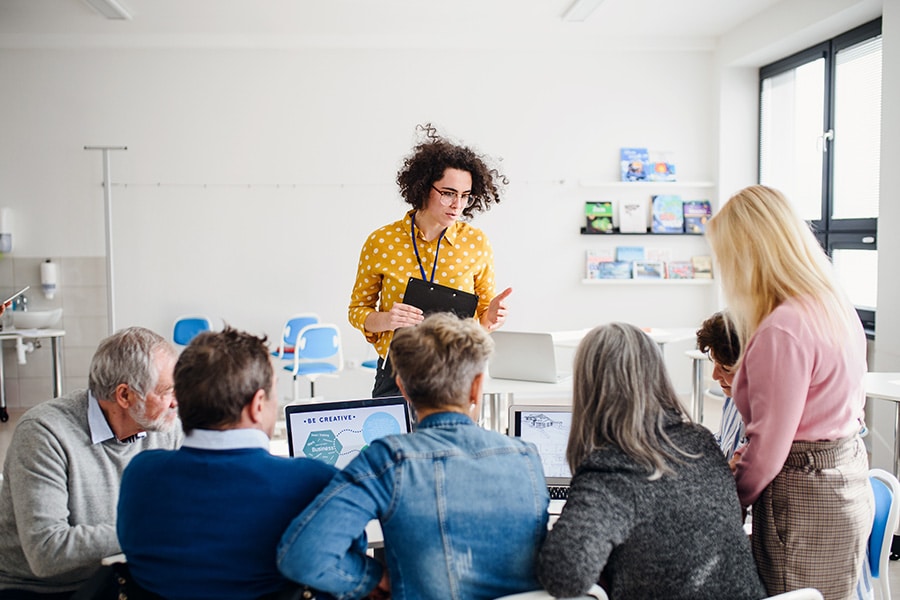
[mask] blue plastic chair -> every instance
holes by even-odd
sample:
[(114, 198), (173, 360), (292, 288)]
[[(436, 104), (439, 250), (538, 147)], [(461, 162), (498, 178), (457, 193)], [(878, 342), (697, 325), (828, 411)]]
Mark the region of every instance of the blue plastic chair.
[(208, 317), (201, 315), (186, 315), (180, 317), (175, 321), (173, 329), (173, 341), (180, 346), (186, 346), (198, 334), (212, 329), (211, 321)]
[(282, 329), (281, 338), (279, 345), (276, 351), (272, 352), (273, 356), (285, 360), (293, 360), (293, 351), (299, 332), (308, 325), (319, 323), (319, 318), (317, 314), (311, 313), (302, 313), (291, 316), (285, 323)]
[(330, 324), (313, 324), (305, 327), (298, 332), (294, 348), (292, 365), (284, 365), (284, 369), (292, 373), (293, 379), (293, 399), (295, 403), (299, 399), (298, 378), (303, 377), (310, 381), (310, 398), (315, 396), (314, 384), (318, 377), (324, 375), (334, 375), (343, 369), (343, 359), (340, 332), (336, 325)]
[(875, 582), (876, 598), (883, 600), (891, 600), (888, 567), (891, 545), (894, 533), (900, 520), (900, 482), (893, 474), (881, 469), (872, 469), (868, 472), (875, 500), (875, 514), (874, 521), (868, 544), (868, 559), (871, 577)]

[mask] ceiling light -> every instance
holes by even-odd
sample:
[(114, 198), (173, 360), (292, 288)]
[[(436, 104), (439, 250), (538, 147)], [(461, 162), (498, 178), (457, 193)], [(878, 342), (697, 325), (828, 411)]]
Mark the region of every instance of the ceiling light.
[(87, 4), (91, 6), (94, 10), (103, 16), (108, 19), (123, 20), (131, 20), (132, 17), (128, 10), (117, 0), (85, 0)]
[(563, 20), (570, 22), (584, 22), (604, 0), (575, 0), (562, 15)]

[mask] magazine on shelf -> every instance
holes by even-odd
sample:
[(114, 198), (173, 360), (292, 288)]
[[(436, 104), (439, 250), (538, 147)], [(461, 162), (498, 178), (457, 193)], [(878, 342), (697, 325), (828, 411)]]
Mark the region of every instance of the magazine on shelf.
[(688, 200), (683, 203), (684, 233), (701, 234), (705, 233), (706, 224), (711, 216), (711, 203), (707, 200)]
[(631, 261), (613, 261), (609, 262), (600, 262), (598, 268), (599, 279), (631, 279), (633, 267)]
[(600, 279), (600, 263), (611, 262), (614, 260), (612, 249), (591, 249), (586, 251), (586, 279)]
[(701, 255), (699, 256), (693, 256), (691, 260), (695, 280), (696, 279), (712, 279), (712, 260), (710, 256), (706, 255)]
[(621, 181), (646, 181), (648, 177), (649, 161), (649, 154), (646, 148), (620, 148), (620, 159)]
[(648, 198), (643, 198), (639, 199), (630, 199), (619, 202), (619, 231), (622, 233), (646, 233), (648, 229)]
[(667, 277), (670, 279), (690, 279), (694, 278), (693, 266), (691, 261), (672, 261), (667, 263), (666, 262), (667, 272)]
[(683, 201), (679, 195), (654, 195), (652, 203), (652, 222), (651, 229), (653, 233), (684, 233)]
[(633, 262), (633, 279), (660, 279), (665, 277), (665, 271), (664, 264), (659, 261), (638, 260)]
[(608, 201), (592, 201), (585, 203), (586, 227), (586, 233), (607, 233), (612, 232), (613, 226), (613, 209), (612, 202)]
[(676, 172), (675, 165), (671, 160), (670, 153), (666, 152), (652, 151), (650, 155), (648, 174), (648, 181), (654, 181), (671, 182), (676, 181)]
[(616, 261), (629, 262), (637, 260), (645, 260), (645, 250), (643, 246), (618, 246), (616, 249), (616, 256), (615, 254)]

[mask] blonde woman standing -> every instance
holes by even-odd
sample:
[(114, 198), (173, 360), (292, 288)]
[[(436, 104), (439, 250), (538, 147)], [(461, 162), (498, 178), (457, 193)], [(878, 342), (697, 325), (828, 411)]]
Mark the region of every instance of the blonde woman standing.
[(780, 191), (759, 185), (746, 188), (732, 197), (709, 223), (707, 236), (717, 261), (722, 284), (741, 339), (742, 353), (732, 388), (734, 400), (745, 422), (747, 443), (740, 451), (735, 476), (742, 506), (753, 506), (753, 550), (760, 574), (770, 595), (805, 587), (817, 587), (828, 600), (852, 598), (873, 516), (873, 500), (867, 477), (867, 455), (858, 433), (863, 416), (867, 341), (854, 309), (836, 281), (831, 264), (809, 228)]

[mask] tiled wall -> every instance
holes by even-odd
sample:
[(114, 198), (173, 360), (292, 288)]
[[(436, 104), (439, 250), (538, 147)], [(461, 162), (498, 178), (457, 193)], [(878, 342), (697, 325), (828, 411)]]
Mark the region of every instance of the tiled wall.
[[(107, 310), (105, 257), (22, 257), (13, 255), (0, 255), (0, 293), (4, 298), (28, 284), (32, 287), (27, 293), (29, 310), (63, 309), (62, 319), (54, 328), (65, 330), (66, 334), (61, 339), (63, 378), (63, 393), (87, 386), (87, 374), (90, 360), (100, 340), (107, 336)], [(34, 351), (26, 354), (26, 365), (18, 364), (15, 342), (10, 340), (2, 341), (7, 406), (12, 410), (31, 407), (52, 397), (52, 368), (50, 339), (44, 339)], [(48, 258), (58, 265), (58, 290), (53, 300), (45, 298), (41, 290), (40, 265)], [(3, 317), (4, 324), (11, 326), (7, 316)]]

